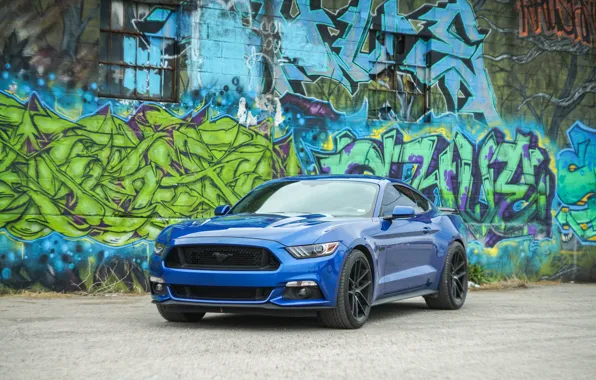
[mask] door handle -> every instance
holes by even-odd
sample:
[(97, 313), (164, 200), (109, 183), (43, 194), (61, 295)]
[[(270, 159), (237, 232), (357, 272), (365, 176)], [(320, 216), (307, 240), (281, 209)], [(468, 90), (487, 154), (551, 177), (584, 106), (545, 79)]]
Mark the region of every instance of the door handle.
[(423, 229), (423, 233), (426, 234), (430, 233), (431, 231), (431, 227), (424, 227)]

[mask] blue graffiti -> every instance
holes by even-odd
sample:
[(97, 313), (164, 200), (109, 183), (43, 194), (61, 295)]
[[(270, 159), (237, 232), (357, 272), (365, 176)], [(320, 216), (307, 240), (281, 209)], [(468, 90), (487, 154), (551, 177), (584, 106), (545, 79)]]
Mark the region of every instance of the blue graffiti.
[[(426, 5), (407, 15), (398, 14), (398, 0), (389, 0), (378, 6), (371, 0), (352, 2), (334, 13), (312, 2), (295, 1), (295, 12), (289, 12), (286, 0), (215, 2), (202, 8), (182, 7), (177, 11), (159, 5), (139, 15), (133, 24), (142, 38), (124, 37), (123, 42), (123, 62), (130, 65), (148, 65), (155, 69), (124, 69), (121, 75), (124, 90), (151, 97), (160, 96), (170, 87), (165, 85), (164, 72), (158, 68), (173, 64), (177, 58), (180, 71), (177, 88), (179, 103), (167, 106), (181, 113), (205, 103), (222, 113), (236, 115), (242, 98), (258, 124), (277, 111), (276, 107), (265, 107), (259, 99), (262, 95), (306, 94), (306, 86), (322, 78), (332, 78), (354, 95), (361, 84), (370, 82), (374, 77), (391, 64), (415, 83), (417, 88), (436, 85), (445, 99), (446, 110), (427, 110), (432, 117), (443, 116), (443, 112), (472, 115), (478, 120), (491, 126), (499, 123), (499, 116), (495, 108), (493, 90), (482, 59), (483, 42), (488, 34), (477, 26), (471, 6), (465, 0), (451, 0), (433, 5)], [(19, 74), (15, 68), (5, 67), (0, 74), (0, 87), (26, 99), (35, 88), (45, 102), (56, 103), (56, 111), (73, 120), (113, 100), (96, 96), (103, 79), (96, 83), (94, 75), (68, 79), (82, 85), (74, 91), (56, 81), (57, 74), (51, 71), (41, 76)], [(395, 38), (397, 34), (409, 37), (402, 52), (396, 51)], [(139, 102), (133, 101), (114, 106), (123, 113), (130, 112)], [(368, 103), (365, 98), (361, 109), (354, 117), (366, 120)], [(384, 33), (384, 41), (375, 41), (375, 31)], [(388, 111), (393, 118), (400, 119), (392, 111)]]
[(54, 291), (83, 291), (119, 282), (123, 285), (118, 289), (131, 291), (136, 288), (148, 292), (148, 282), (144, 273), (148, 268), (149, 253), (153, 248), (153, 243), (144, 241), (121, 247), (111, 247), (88, 238), (78, 239), (67, 238), (55, 232), (45, 237), (32, 241), (21, 241), (11, 236), (4, 230), (0, 230), (0, 284), (19, 289), (38, 285)]
[(572, 148), (562, 150), (559, 154), (557, 163), (558, 171), (558, 178), (557, 191), (558, 197), (563, 204), (560, 208), (556, 216), (557, 221), (565, 233), (573, 232), (583, 243), (596, 243), (596, 129), (592, 129), (578, 121), (566, 132)]
[[(247, 87), (266, 91), (264, 74), (267, 66), (274, 80), (276, 92), (280, 94), (290, 93), (305, 94), (304, 84), (313, 82), (322, 77), (334, 79), (354, 94), (359, 84), (368, 82), (390, 64), (396, 64), (403, 73), (409, 73), (416, 82), (429, 86), (437, 84), (446, 101), (447, 111), (471, 114), (478, 120), (489, 125), (496, 125), (500, 123), (489, 77), (483, 63), (483, 43), (488, 33), (478, 27), (470, 4), (464, 0), (451, 0), (434, 5), (425, 5), (407, 16), (398, 14), (397, 0), (390, 0), (373, 10), (374, 1), (356, 1), (332, 14), (313, 3), (297, 2), (298, 14), (294, 17), (289, 14), (284, 0), (274, 0), (267, 11), (262, 0), (251, 3), (261, 5), (253, 14), (248, 27), (240, 28), (242, 17), (236, 12), (227, 13), (211, 8), (202, 12), (210, 12), (214, 22), (226, 29), (233, 28), (236, 42), (245, 45), (242, 51), (237, 44), (218, 42), (207, 43), (205, 49), (216, 58), (222, 56), (223, 66), (201, 75), (207, 87), (217, 82), (224, 73), (244, 74)], [(394, 39), (398, 35), (410, 36), (415, 42), (406, 45), (403, 54), (395, 51)], [(377, 31), (385, 33), (383, 42), (371, 43)], [(248, 62), (249, 73), (241, 64), (240, 55)], [(419, 31), (413, 26), (413, 22), (424, 25)], [(253, 41), (258, 37), (262, 41), (257, 48)]]
[(449, 111), (472, 114), (480, 121), (492, 126), (499, 123), (499, 117), (497, 111), (491, 83), (482, 58), (484, 40), (489, 32), (479, 28), (472, 8), (469, 2), (465, 0), (450, 0), (438, 4), (437, 6), (425, 5), (407, 17), (411, 20), (426, 21), (420, 35), (432, 35), (429, 41), (419, 40), (415, 47), (405, 60), (402, 68), (407, 71), (416, 72), (417, 77), (424, 81), (424, 74), (416, 64), (422, 60), (420, 54), (429, 52), (436, 57), (431, 63), (430, 78), (425, 81), (429, 86), (438, 83), (445, 98)]

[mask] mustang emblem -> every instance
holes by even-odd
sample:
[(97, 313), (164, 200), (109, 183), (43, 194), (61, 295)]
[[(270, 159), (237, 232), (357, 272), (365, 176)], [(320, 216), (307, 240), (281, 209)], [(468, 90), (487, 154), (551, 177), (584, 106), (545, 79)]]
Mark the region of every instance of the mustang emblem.
[(230, 254), (222, 253), (218, 252), (214, 252), (211, 256), (215, 258), (219, 264), (220, 263), (221, 263), (229, 257), (234, 255)]

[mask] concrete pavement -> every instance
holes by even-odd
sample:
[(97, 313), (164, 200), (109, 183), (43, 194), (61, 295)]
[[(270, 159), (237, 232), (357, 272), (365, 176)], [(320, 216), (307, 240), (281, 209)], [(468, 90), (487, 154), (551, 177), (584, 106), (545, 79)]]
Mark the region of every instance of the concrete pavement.
[(463, 309), (453, 312), (429, 310), (421, 298), (374, 307), (370, 320), (362, 329), (353, 331), (331, 330), (320, 327), (315, 319), (305, 319), (209, 314), (199, 324), (172, 324), (162, 320), (148, 296), (76, 297), (45, 299), (21, 297), (0, 297), (0, 340), (3, 353), (0, 363), (0, 378), (5, 379), (283, 379), (520, 379), (596, 379), (596, 285), (565, 284), (554, 286), (533, 286), (528, 289), (471, 292)]

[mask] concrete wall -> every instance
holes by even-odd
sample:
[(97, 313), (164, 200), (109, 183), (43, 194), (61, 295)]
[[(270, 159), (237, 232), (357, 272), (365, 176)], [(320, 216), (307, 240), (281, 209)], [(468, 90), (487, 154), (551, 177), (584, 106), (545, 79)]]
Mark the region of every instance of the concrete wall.
[[(155, 54), (157, 37), (174, 36), (178, 42), (154, 62), (158, 69), (134, 71), (105, 65), (105, 25), (100, 21), (110, 5), (98, 0), (36, 0), (2, 2), (0, 12), (0, 173), (0, 281), (3, 287), (70, 291), (110, 284), (147, 289), (145, 271), (152, 242), (161, 228), (180, 219), (208, 217), (216, 205), (234, 202), (262, 181), (285, 175), (327, 173), (367, 173), (400, 178), (416, 186), (439, 205), (458, 208), (470, 226), (469, 260), (506, 275), (584, 280), (596, 278), (596, 20), (595, 0), (455, 0), (427, 3), (416, 0), (210, 0), (166, 1), (143, 8), (133, 19), (130, 38), (113, 45), (125, 63)], [(159, 74), (164, 65), (175, 70), (176, 89), (172, 93)], [(128, 98), (106, 96), (115, 89), (129, 94)]]

